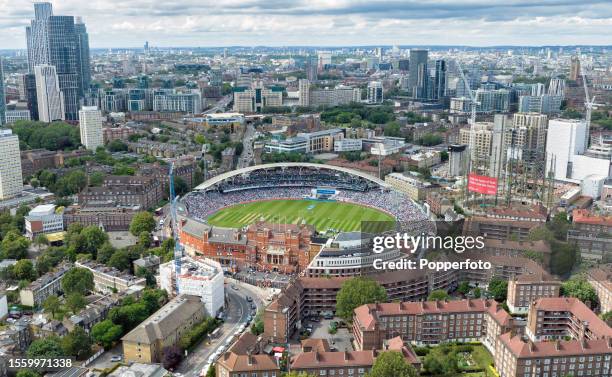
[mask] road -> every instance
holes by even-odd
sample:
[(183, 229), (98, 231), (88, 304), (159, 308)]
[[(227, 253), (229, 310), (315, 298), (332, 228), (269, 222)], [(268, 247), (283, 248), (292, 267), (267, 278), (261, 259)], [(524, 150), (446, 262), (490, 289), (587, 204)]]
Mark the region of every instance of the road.
[(228, 105), (231, 101), (232, 99), (232, 95), (227, 95), (223, 97), (210, 109), (205, 111), (204, 114), (211, 114), (219, 112), (225, 112)]
[(239, 158), (237, 166), (238, 169), (243, 168), (250, 166), (250, 165), (253, 160), (254, 155), (253, 154), (253, 143), (255, 134), (255, 130), (252, 124), (248, 124), (246, 128), (245, 132), (243, 136), (243, 150), (241, 155)]
[[(254, 303), (258, 309), (263, 307), (265, 302), (265, 295), (259, 290), (246, 284), (235, 282), (232, 279), (226, 286), (226, 292), (229, 299), (226, 310), (227, 317), (221, 328), (221, 336), (216, 339), (206, 340), (199, 344), (183, 361), (175, 371), (189, 377), (193, 377), (198, 376), (202, 370), (208, 363), (209, 357), (215, 353), (221, 347), (227, 348), (225, 344), (239, 329), (241, 325), (247, 322), (247, 317), (253, 312), (250, 308), (250, 303), (247, 301), (246, 296), (252, 297)], [(232, 285), (236, 286), (238, 290), (231, 289)], [(250, 331), (248, 326), (245, 331)]]

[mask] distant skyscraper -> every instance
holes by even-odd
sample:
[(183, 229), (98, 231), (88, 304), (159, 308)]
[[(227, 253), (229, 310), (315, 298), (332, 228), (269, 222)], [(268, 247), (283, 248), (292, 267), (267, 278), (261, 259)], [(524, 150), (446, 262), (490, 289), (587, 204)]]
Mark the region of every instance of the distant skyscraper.
[(445, 60), (435, 60), (435, 70), (433, 86), (433, 92), (432, 90), (433, 98), (431, 99), (438, 100), (445, 96), (446, 88), (446, 84), (447, 68)]
[(5, 124), (6, 122), (6, 106), (5, 91), (4, 84), (3, 63), (1, 56), (0, 59), (0, 126)]
[(585, 148), (586, 122), (582, 120), (554, 119), (549, 121), (546, 140), (546, 173), (554, 171), (554, 179), (564, 181), (571, 180), (574, 175), (573, 166), (576, 156), (584, 154)]
[(55, 120), (65, 120), (64, 96), (60, 88), (59, 81), (55, 66), (47, 65), (38, 65), (34, 67), (34, 74), (35, 78), (39, 120), (45, 122), (51, 122)]
[(77, 36), (78, 48), (78, 61), (77, 59), (80, 80), (79, 91), (80, 96), (83, 97), (85, 93), (89, 89), (91, 80), (90, 60), (89, 39), (85, 24), (83, 23), (81, 18), (77, 16), (75, 24), (75, 31)]
[(298, 105), (301, 106), (306, 107), (310, 105), (310, 83), (308, 79), (300, 79), (298, 83), (299, 96), (298, 101)]
[(306, 73), (308, 81), (313, 82), (317, 81), (318, 77), (318, 69), (316, 59), (312, 57), (308, 57), (306, 64)]
[(427, 68), (428, 52), (427, 50), (422, 50), (410, 49), (409, 76), (409, 90), (413, 98), (422, 99), (426, 98), (427, 92), (427, 88), (428, 72)]
[(83, 107), (79, 112), (79, 122), (81, 142), (87, 149), (95, 151), (99, 146), (103, 146), (102, 117), (101, 112), (97, 107), (94, 106), (90, 107)]
[(409, 71), (409, 69), (410, 63), (408, 59), (399, 59), (398, 62), (398, 69), (401, 71), (405, 71), (405, 72)]
[(573, 81), (579, 80), (577, 79), (581, 76), (581, 65), (579, 57), (575, 56), (572, 56), (571, 61), (570, 74), (569, 79)]
[(368, 103), (382, 103), (384, 99), (383, 96), (383, 86), (381, 82), (379, 81), (373, 81), (368, 83), (367, 90), (367, 99)]
[(556, 78), (552, 78), (549, 84), (548, 91), (548, 95), (559, 96), (564, 97), (565, 93), (565, 81), (564, 79)]
[(65, 118), (71, 120), (77, 120), (78, 116), (79, 99), (84, 92), (85, 86), (89, 84), (90, 79), (89, 66), (89, 49), (87, 31), (82, 23), (75, 25), (74, 16), (53, 16), (51, 3), (34, 3), (35, 17), (31, 22), (30, 26), (26, 28), (29, 70), (32, 74), (36, 65), (50, 65), (55, 66), (60, 88), (64, 95), (64, 104)]
[(21, 163), (18, 137), (12, 134), (11, 129), (0, 129), (0, 200), (8, 199), (17, 196), (23, 190), (23, 181), (21, 167)]
[(38, 109), (37, 93), (36, 86), (36, 80), (35, 76), (32, 72), (31, 74), (25, 74), (23, 78), (25, 89), (27, 105), (32, 120), (39, 120)]
[(325, 69), (327, 65), (328, 66), (331, 65), (332, 61), (332, 53), (329, 51), (319, 51), (318, 54), (318, 68), (321, 70)]

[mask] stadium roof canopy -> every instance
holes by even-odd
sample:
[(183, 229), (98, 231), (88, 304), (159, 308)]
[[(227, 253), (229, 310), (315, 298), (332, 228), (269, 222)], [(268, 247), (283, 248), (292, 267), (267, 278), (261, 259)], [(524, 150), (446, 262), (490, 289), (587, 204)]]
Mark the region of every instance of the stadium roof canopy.
[(352, 169), (337, 166), (311, 163), (290, 163), (276, 163), (257, 165), (235, 170), (218, 175), (202, 183), (195, 188), (195, 190), (206, 190), (232, 177), (249, 173), (254, 171), (277, 168), (284, 168), (301, 167), (330, 170), (346, 173), (366, 179), (383, 187), (390, 187), (387, 183), (382, 180), (368, 174)]

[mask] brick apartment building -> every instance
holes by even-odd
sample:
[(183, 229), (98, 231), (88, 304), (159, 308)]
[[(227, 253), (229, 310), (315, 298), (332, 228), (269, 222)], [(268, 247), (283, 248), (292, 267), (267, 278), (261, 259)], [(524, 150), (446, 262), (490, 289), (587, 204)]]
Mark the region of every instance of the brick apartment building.
[(61, 151), (51, 151), (44, 149), (34, 149), (32, 150), (28, 150), (21, 152), (21, 165), (23, 177), (27, 177), (32, 175), (41, 170), (59, 168), (64, 166), (65, 161), (71, 158), (75, 158), (89, 155), (91, 152), (87, 150)]
[(139, 206), (143, 209), (153, 208), (162, 200), (163, 196), (162, 187), (157, 179), (153, 177), (137, 176), (116, 176), (113, 175), (105, 177), (101, 187), (87, 187), (78, 194), (78, 201), (81, 206), (99, 203), (113, 203), (114, 205), (131, 206)]
[(540, 298), (559, 297), (561, 285), (560, 281), (547, 274), (540, 273), (534, 274), (522, 274), (514, 277), (508, 280), (508, 284), (507, 305), (511, 313), (524, 314), (528, 312), (530, 304), (535, 300)]
[(382, 346), (384, 340), (399, 336), (402, 340), (419, 345), (434, 345), (446, 342), (464, 342), (481, 341), (490, 349), (494, 349), (499, 335), (512, 329), (512, 317), (499, 304), (492, 300), (477, 299), (477, 300), (466, 299), (453, 301), (401, 302), (363, 305), (355, 309), (352, 331), (357, 349), (362, 350), (376, 349)]
[(568, 232), (568, 241), (577, 243), (582, 258), (596, 260), (602, 260), (605, 262), (612, 260), (612, 238), (608, 236), (612, 233), (612, 216), (599, 216), (592, 214), (587, 210), (579, 209), (581, 210), (574, 210), (572, 214), (572, 227)]
[(523, 377), (604, 376), (611, 376), (610, 363), (612, 359), (612, 329), (577, 298), (542, 298), (530, 305), (526, 335), (522, 337), (509, 332), (500, 336), (493, 354), (497, 371), (501, 377)]
[(191, 330), (193, 326), (199, 323), (206, 317), (205, 305), (198, 296), (181, 295), (173, 299), (128, 333), (122, 337), (123, 352), (125, 362), (152, 363), (160, 363), (162, 359), (162, 351), (164, 347), (177, 345), (182, 335)]
[(609, 265), (604, 265), (602, 266), (593, 268), (587, 272), (587, 277), (588, 281), (595, 289), (598, 299), (600, 307), (600, 311), (604, 313), (612, 311), (612, 267)]
[(321, 339), (322, 345), (311, 350), (308, 350), (303, 347), (302, 352), (296, 355), (293, 359), (290, 367), (291, 371), (317, 376), (350, 376), (361, 377), (370, 372), (379, 354), (385, 351), (392, 351), (399, 352), (409, 364), (419, 370), (421, 366), (420, 360), (409, 345), (406, 345), (400, 337), (396, 337), (385, 342), (380, 350), (336, 351), (331, 351), (324, 346), (328, 341)]
[(501, 207), (491, 208), (482, 214), (478, 214), (467, 219), (464, 223), (463, 234), (470, 234), (485, 235), (486, 239), (506, 240), (515, 238), (521, 241), (526, 241), (530, 230), (545, 224), (547, 219), (546, 209), (540, 205), (527, 208)]
[(583, 302), (576, 298), (556, 297), (558, 298), (541, 298), (535, 302), (530, 306), (526, 334), (532, 341), (542, 341), (559, 340), (569, 337), (576, 339), (584, 338), (590, 340), (612, 337), (612, 329), (585, 305)]
[(123, 231), (128, 230), (131, 222), (134, 215), (141, 211), (140, 206), (131, 206), (127, 207), (115, 206), (107, 202), (105, 206), (104, 203), (90, 206), (71, 206), (66, 208), (63, 215), (65, 229), (72, 223), (79, 223), (86, 227), (91, 225), (103, 227), (105, 231)]

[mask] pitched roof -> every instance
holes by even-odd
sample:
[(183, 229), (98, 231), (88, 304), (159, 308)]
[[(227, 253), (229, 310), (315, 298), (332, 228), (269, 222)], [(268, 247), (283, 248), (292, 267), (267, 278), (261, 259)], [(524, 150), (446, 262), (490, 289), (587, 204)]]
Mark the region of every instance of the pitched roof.
[(513, 337), (511, 333), (509, 332), (499, 336), (499, 340), (503, 344), (516, 356), (522, 358), (549, 357), (558, 357), (589, 354), (608, 354), (612, 352), (612, 346), (609, 339), (581, 340), (538, 342), (525, 341), (518, 335)]
[(231, 351), (225, 353), (217, 362), (232, 372), (267, 371), (279, 371), (280, 369), (272, 356), (266, 354), (248, 355), (239, 355)]
[(188, 295), (180, 295), (169, 302), (127, 334), (120, 339), (123, 341), (150, 344), (157, 340), (166, 338), (196, 313), (199, 311), (204, 312), (205, 308), (203, 303), (199, 297)]
[(612, 337), (612, 329), (582, 302), (576, 298), (562, 297), (554, 298), (539, 298), (533, 305), (537, 310), (550, 312), (555, 311), (568, 311), (570, 312), (581, 321), (587, 325), (588, 329), (598, 337)]

